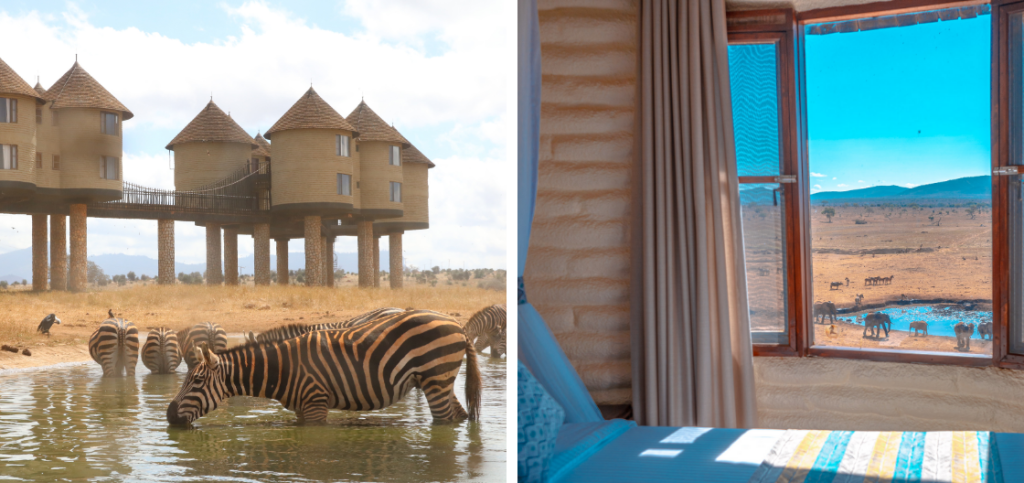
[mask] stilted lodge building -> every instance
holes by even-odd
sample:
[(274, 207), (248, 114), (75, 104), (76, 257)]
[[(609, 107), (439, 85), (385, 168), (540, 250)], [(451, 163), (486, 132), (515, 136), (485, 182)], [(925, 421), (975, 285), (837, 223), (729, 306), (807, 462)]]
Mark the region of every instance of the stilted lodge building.
[[(207, 229), (207, 284), (239, 284), (237, 244), (239, 234), (253, 235), (256, 284), (270, 284), (270, 239), (276, 240), (278, 283), (288, 284), (288, 241), (298, 238), (304, 239), (307, 286), (334, 286), (334, 244), (337, 236), (358, 237), (360, 287), (380, 286), (379, 237), (390, 238), (390, 288), (402, 288), (402, 236), (406, 231), (428, 229), (428, 169), (435, 165), (363, 101), (345, 118), (310, 87), (268, 131), (253, 138), (212, 100), (165, 147), (174, 153), (174, 190), (153, 189), (122, 181), (122, 123), (134, 115), (77, 63), (47, 90), (38, 83), (33, 89), (0, 59), (0, 213), (30, 214), (33, 218), (33, 290), (52, 290), (85, 290), (87, 249), (86, 226), (88, 217), (146, 219), (158, 221), (159, 283), (174, 283), (174, 221), (191, 221)], [(70, 260), (65, 260), (66, 219), (70, 215)]]

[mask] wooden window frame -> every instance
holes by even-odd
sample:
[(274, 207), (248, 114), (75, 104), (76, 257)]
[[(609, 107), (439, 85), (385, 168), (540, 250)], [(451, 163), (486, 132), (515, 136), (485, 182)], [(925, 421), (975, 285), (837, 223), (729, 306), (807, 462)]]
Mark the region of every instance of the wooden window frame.
[[(797, 13), (789, 9), (778, 9), (732, 12), (726, 14), (729, 43), (735, 42), (778, 39), (781, 44), (779, 60), (779, 91), (781, 138), (784, 159), (781, 174), (796, 175), (795, 190), (787, 190), (786, 204), (787, 266), (789, 273), (787, 288), (790, 306), (788, 312), (789, 344), (754, 344), (754, 356), (829, 357), (894, 362), (940, 364), (954, 366), (1024, 368), (1024, 354), (1008, 354), (1008, 326), (1010, 266), (1006, 262), (1009, 253), (1008, 202), (1006, 195), (1011, 180), (1006, 176), (993, 176), (992, 222), (993, 284), (993, 348), (991, 357), (880, 349), (813, 346), (812, 294), (809, 165), (807, 148), (806, 89), (804, 50), (804, 28), (807, 24), (884, 16), (956, 7), (990, 4), (992, 24), (991, 38), (992, 72), (992, 168), (1008, 165), (1009, 114), (999, 106), (1008, 105), (1007, 54), (1000, 47), (1006, 40), (1007, 15), (1024, 10), (1024, 0), (1004, 1), (896, 0), (892, 1), (818, 9)], [(778, 183), (773, 177), (741, 177), (740, 182)]]
[(57, 171), (61, 170), (60, 165), (60, 155), (58, 154), (53, 154), (51, 158), (51, 169)]
[[(101, 120), (101, 133), (107, 135), (120, 136), (121, 132), (120, 127), (120, 116), (114, 112), (101, 111), (100, 122)], [(114, 133), (108, 132), (107, 125), (107, 120), (108, 116), (112, 116), (114, 120)]]
[(38, 169), (42, 169), (42, 159), (43, 155), (40, 151), (36, 153), (35, 168)]

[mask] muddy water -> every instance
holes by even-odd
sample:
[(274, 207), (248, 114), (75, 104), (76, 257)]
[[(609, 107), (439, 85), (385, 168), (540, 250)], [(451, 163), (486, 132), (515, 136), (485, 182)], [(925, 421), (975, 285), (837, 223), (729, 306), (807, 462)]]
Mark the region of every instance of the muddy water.
[[(327, 425), (319, 426), (298, 426), (294, 414), (270, 399), (232, 398), (228, 405), (201, 418), (192, 429), (169, 428), (166, 419), (167, 404), (177, 392), (184, 377), (183, 364), (176, 375), (151, 375), (140, 363), (136, 378), (103, 379), (96, 363), (0, 374), (0, 481), (498, 481), (504, 481), (506, 420), (505, 361), (491, 361), (486, 355), (479, 358), (484, 384), (481, 422), (433, 425), (423, 393), (416, 390), (405, 400), (383, 411), (353, 412), (331, 411)], [(456, 383), (459, 400), (465, 402), (461, 374)]]

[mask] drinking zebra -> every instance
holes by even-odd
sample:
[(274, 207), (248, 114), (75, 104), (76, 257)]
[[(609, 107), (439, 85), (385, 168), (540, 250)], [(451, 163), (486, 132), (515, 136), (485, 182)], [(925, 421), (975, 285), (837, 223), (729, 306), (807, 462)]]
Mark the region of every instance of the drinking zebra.
[(466, 333), (475, 343), (475, 349), (479, 352), (490, 346), (490, 357), (499, 358), (505, 351), (505, 337), (507, 313), (505, 304), (496, 304), (481, 310), (473, 315), (465, 327)]
[(279, 326), (264, 332), (254, 337), (248, 335), (246, 340), (260, 342), (277, 342), (296, 337), (311, 331), (349, 328), (366, 323), (377, 318), (403, 312), (405, 310), (391, 307), (386, 307), (377, 309), (361, 314), (342, 322), (314, 324), (300, 324), (296, 323)]
[(104, 373), (103, 377), (117, 377), (123, 375), (134, 378), (138, 357), (139, 345), (138, 330), (133, 323), (121, 318), (106, 319), (91, 336), (89, 342), (89, 351), (92, 359), (101, 365)]
[(167, 374), (175, 372), (182, 359), (179, 348), (177, 335), (170, 329), (162, 327), (150, 331), (142, 350), (142, 359), (144, 364), (153, 374)]
[(192, 349), (205, 342), (214, 352), (219, 353), (227, 350), (227, 333), (219, 324), (208, 322), (203, 322), (194, 325), (190, 328), (178, 331), (177, 336), (180, 342), (181, 352), (188, 368), (192, 368), (200, 361)]
[[(174, 425), (187, 425), (218, 407), (225, 398), (244, 395), (278, 400), (286, 408), (295, 412), (301, 422), (324, 422), (329, 409), (354, 410), (373, 410), (385, 408), (399, 400), (414, 386), (420, 387), (425, 395), (435, 421), (476, 420), (480, 409), (481, 378), (475, 351), (459, 323), (447, 316), (429, 311), (407, 311), (377, 319), (356, 327), (338, 330), (313, 331), (298, 337), (278, 342), (247, 344), (218, 354), (201, 345), (195, 352), (200, 362), (189, 372), (180, 390), (168, 407), (167, 420)], [(465, 396), (468, 406), (468, 414), (453, 393), (455, 379), (461, 367), (463, 356), (466, 360)]]

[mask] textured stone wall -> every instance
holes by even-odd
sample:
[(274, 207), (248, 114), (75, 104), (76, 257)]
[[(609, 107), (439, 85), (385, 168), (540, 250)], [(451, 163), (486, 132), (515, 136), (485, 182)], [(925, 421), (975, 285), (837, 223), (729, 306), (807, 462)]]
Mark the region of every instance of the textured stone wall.
[(373, 260), (373, 285), (376, 289), (380, 287), (380, 251), (379, 247), (380, 243), (380, 236), (375, 235), (372, 242)]
[(270, 229), (269, 224), (255, 224), (253, 228), (254, 252), (254, 281), (256, 285), (269, 285), (271, 280), (270, 275)]
[(47, 215), (43, 214), (31, 215), (32, 219), (32, 290), (38, 292), (47, 290), (48, 266), (48, 222)]
[(223, 280), (221, 254), (221, 225), (216, 223), (208, 222), (206, 226), (207, 264), (206, 262), (206, 281), (208, 285), (219, 285)]
[[(47, 105), (41, 106), (43, 115), (42, 124), (35, 124), (36, 136), (36, 154), (42, 154), (42, 169), (34, 169), (34, 176), (37, 187), (44, 188), (60, 188), (60, 171), (53, 169), (53, 155), (60, 155), (59, 126), (52, 126), (52, 116), (55, 111)], [(32, 122), (35, 123), (35, 113), (32, 109)], [(53, 291), (53, 284), (51, 279), (51, 288)], [(67, 277), (65, 277), (65, 290)], [(65, 249), (67, 244), (65, 240)]]
[[(338, 156), (336, 149), (336, 134), (352, 135), (349, 131), (320, 129), (291, 129), (273, 133), (273, 148), (272, 165), (273, 178), (271, 200), (274, 206), (299, 203), (344, 203), (351, 204), (356, 208), (360, 207), (359, 197), (361, 192), (356, 184), (360, 179), (354, 165), (359, 163), (354, 143), (351, 147), (351, 157)], [(352, 196), (340, 195), (337, 188), (337, 174), (352, 174)]]
[(289, 285), (288, 253), (288, 239), (276, 239), (277, 273), (277, 281), (279, 285)]
[(87, 282), (87, 210), (85, 204), (73, 204), (69, 206), (70, 222), (70, 263), (68, 289), (74, 292), (80, 292), (86, 290)]
[[(61, 161), (60, 177), (62, 189), (95, 189), (120, 191), (122, 187), (123, 171), (122, 135), (104, 135), (101, 131), (101, 110), (88, 108), (63, 108), (57, 110), (58, 114)], [(119, 159), (118, 180), (101, 179), (99, 170), (102, 156), (111, 156)]]
[(324, 255), (325, 263), (325, 285), (332, 288), (335, 286), (334, 267), (334, 258), (335, 236), (326, 237), (326, 242)]
[(390, 287), (393, 289), (399, 289), (403, 288), (404, 282), (404, 270), (402, 256), (402, 232), (394, 232), (389, 234), (389, 273)]
[(582, 0), (538, 0), (543, 79), (538, 191), (525, 277), (528, 298), (547, 322), (599, 405), (627, 404), (631, 399), (630, 343), (629, 330), (630, 203), (631, 173), (634, 154), (638, 58), (637, 53), (638, 2), (627, 0), (603, 0), (598, 3)]
[(164, 219), (157, 220), (158, 226), (158, 283), (162, 285), (172, 285), (176, 283), (175, 268), (175, 243), (174, 220)]
[(223, 228), (224, 246), (224, 260), (223, 264), (224, 268), (224, 281), (225, 285), (238, 285), (239, 281), (238, 262), (238, 230), (237, 226)]
[(390, 182), (403, 182), (403, 166), (394, 166), (389, 164), (389, 149), (396, 144), (383, 142), (359, 142), (360, 154), (361, 209), (385, 210), (403, 210), (403, 203), (391, 202), (389, 196)]
[(241, 168), (251, 157), (251, 145), (242, 143), (222, 142), (190, 142), (173, 145), (175, 186), (179, 190), (193, 190), (222, 180)]
[(373, 251), (372, 246), (373, 234), (372, 221), (359, 221), (357, 227), (358, 267), (359, 287), (364, 288), (368, 288), (373, 287)]
[(822, 429), (912, 431), (949, 430), (985, 430), (1005, 432), (1024, 432), (1024, 371), (993, 368), (973, 368), (939, 365), (909, 364), (826, 358), (755, 357), (754, 361), (759, 421), (759, 427), (786, 429)]
[(67, 290), (67, 216), (60, 214), (50, 215), (50, 256), (51, 260), (50, 275), (50, 290), (61, 291)]
[(321, 221), (321, 216), (304, 216), (304, 223), (305, 253), (305, 277), (307, 286), (320, 286), (322, 267), (323, 263), (322, 258)]

